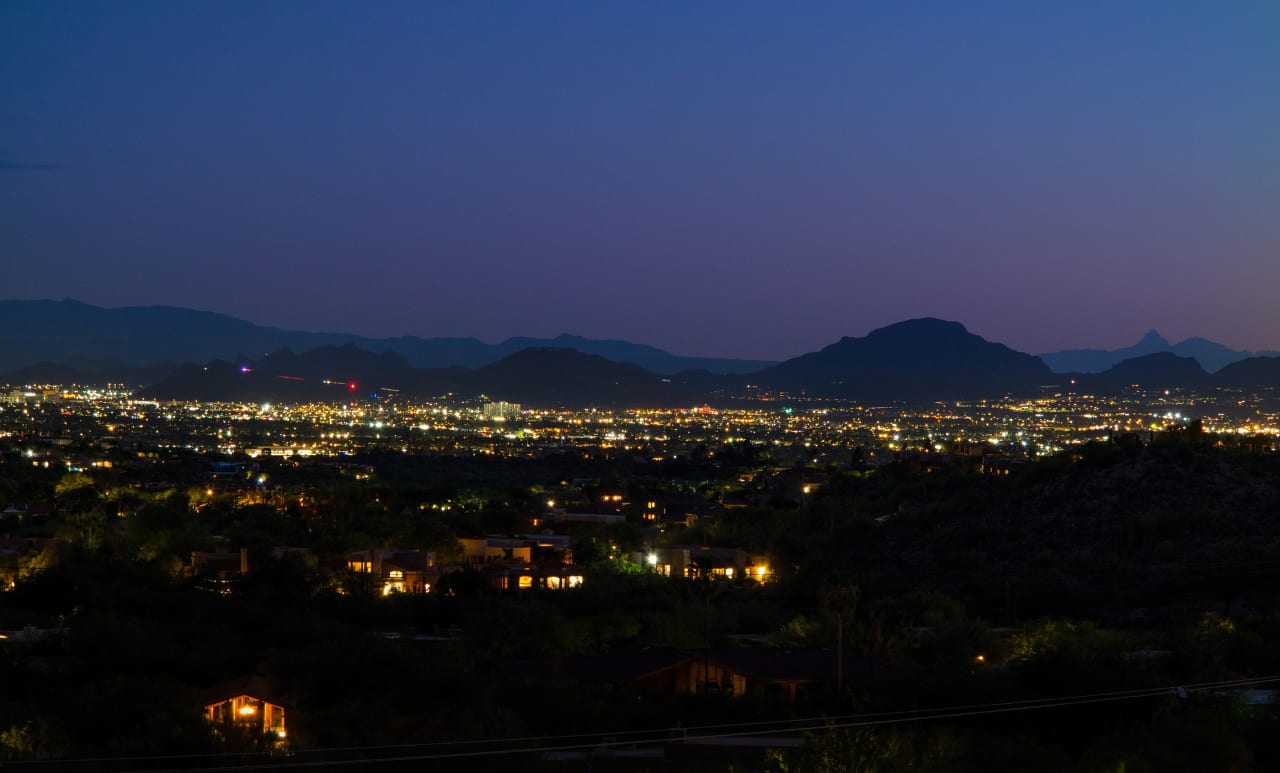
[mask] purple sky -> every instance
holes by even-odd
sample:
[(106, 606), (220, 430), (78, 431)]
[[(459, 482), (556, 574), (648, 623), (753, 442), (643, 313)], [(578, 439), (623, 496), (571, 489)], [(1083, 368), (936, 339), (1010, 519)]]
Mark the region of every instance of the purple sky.
[(786, 357), (905, 318), (932, 315), (961, 321), (976, 333), (1027, 351), (1130, 344), (1152, 326), (1174, 340), (1197, 334), (1240, 348), (1280, 348), (1280, 5), (1273, 0), (1225, 3), (660, 2), (90, 3), (8, 0), (0, 15), (0, 298), (74, 298), (106, 306), (162, 303), (221, 311), (265, 324), (386, 335), (580, 335), (633, 339), (684, 354)]

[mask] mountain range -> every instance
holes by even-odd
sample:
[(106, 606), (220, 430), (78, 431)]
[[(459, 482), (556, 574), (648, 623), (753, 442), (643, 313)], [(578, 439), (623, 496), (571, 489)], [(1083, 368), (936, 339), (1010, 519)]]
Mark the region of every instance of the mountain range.
[(184, 366), (171, 376), (140, 391), (155, 399), (189, 399), (269, 402), (372, 397), (396, 392), (420, 396), (457, 395), (506, 400), (539, 407), (571, 406), (654, 407), (688, 406), (766, 391), (784, 392), (798, 398), (845, 398), (869, 404), (920, 403), (1042, 393), (1046, 389), (1118, 395), (1136, 384), (1146, 389), (1201, 389), (1219, 386), (1250, 388), (1280, 385), (1280, 358), (1249, 358), (1210, 375), (1193, 359), (1163, 352), (1130, 359), (1100, 374), (1052, 374), (1040, 359), (979, 338), (955, 322), (920, 318), (882, 328), (860, 338), (845, 338), (823, 349), (747, 375), (720, 375), (694, 370), (663, 377), (637, 366), (562, 348), (529, 348), (479, 368), (417, 369), (399, 354), (366, 352), (351, 344), (323, 347), (300, 354), (282, 350), (245, 365), (223, 361)]
[(1221, 344), (1198, 337), (1188, 338), (1176, 344), (1172, 344), (1155, 330), (1150, 330), (1134, 345), (1113, 350), (1091, 349), (1073, 349), (1043, 354), (1039, 357), (1056, 373), (1100, 373), (1126, 360), (1153, 354), (1166, 353), (1194, 359), (1208, 372), (1216, 372), (1233, 363), (1253, 357), (1266, 356), (1280, 356), (1280, 351), (1268, 351), (1254, 352), (1231, 349)]
[(529, 348), (479, 368), (416, 368), (398, 353), (368, 353), (349, 343), (338, 346), (325, 346), (300, 354), (284, 349), (244, 365), (220, 360), (201, 365), (185, 364), (163, 380), (139, 390), (143, 396), (159, 399), (186, 399), (249, 402), (292, 402), (388, 396), (397, 393), (419, 396), (436, 396), (450, 393), (501, 399), (542, 407), (599, 405), (668, 407), (693, 404), (703, 399), (702, 392), (630, 363), (619, 363), (566, 348)]
[[(1126, 359), (1100, 372), (1054, 373), (1043, 359), (981, 338), (959, 323), (930, 318), (911, 320), (880, 328), (861, 338), (845, 337), (823, 349), (745, 372), (690, 367), (672, 372), (676, 364), (706, 364), (706, 359), (678, 357), (651, 347), (565, 336), (549, 341), (515, 338), (494, 347), (471, 339), (378, 339), (374, 348), (363, 338), (307, 347), (308, 336), (342, 336), (281, 331), (203, 312), (166, 308), (105, 310), (70, 302), (34, 302), (43, 314), (62, 308), (81, 321), (127, 311), (111, 323), (81, 331), (77, 339), (73, 323), (64, 320), (34, 329), (29, 316), (1, 328), (0, 349), (7, 361), (18, 358), (10, 347), (29, 352), (35, 341), (50, 342), (55, 351), (75, 351), (59, 361), (48, 359), (0, 377), (0, 383), (100, 383), (106, 380), (144, 387), (138, 393), (160, 399), (291, 401), (360, 397), (395, 392), (421, 396), (446, 394), (489, 397), (540, 406), (676, 406), (710, 402), (759, 390), (822, 398), (845, 398), (871, 404), (912, 403), (1037, 394), (1048, 388), (1113, 394), (1136, 384), (1149, 389), (1280, 386), (1280, 357), (1253, 357), (1236, 361), (1211, 374), (1196, 359), (1171, 352), (1154, 352)], [(183, 330), (193, 335), (188, 350), (198, 352), (228, 348), (207, 337), (206, 323), (233, 334), (237, 347), (247, 341), (263, 344), (272, 335), (303, 336), (297, 350), (286, 345), (254, 357), (244, 355), (212, 357), (193, 365), (193, 355), (181, 356)], [(458, 364), (459, 341), (489, 347), (487, 358), (502, 346), (516, 350), (478, 365)], [(138, 365), (123, 358), (149, 351), (170, 355), (168, 360)], [(154, 349), (129, 337), (146, 338), (153, 335), (142, 326), (162, 319), (173, 325), (155, 332)], [(422, 366), (422, 356), (430, 350), (442, 365)], [(665, 363), (660, 372), (627, 356)], [(1163, 339), (1148, 335), (1146, 346), (1158, 346)], [(591, 348), (613, 352), (613, 357), (582, 350)], [(417, 352), (418, 360), (393, 345)], [(713, 360), (739, 366), (745, 361)], [(439, 354), (454, 346), (455, 355)]]
[(617, 361), (633, 363), (655, 373), (670, 374), (687, 370), (706, 370), (713, 373), (750, 373), (774, 363), (766, 361), (678, 356), (655, 347), (623, 341), (591, 339), (565, 334), (549, 339), (515, 337), (492, 345), (475, 338), (401, 336), (390, 338), (372, 338), (342, 333), (317, 333), (262, 326), (218, 313), (166, 306), (130, 307), (107, 309), (71, 300), (0, 300), (0, 373), (43, 362), (67, 365), (79, 371), (131, 368), (163, 362), (204, 362), (218, 359), (245, 360), (283, 349), (299, 351), (350, 343), (368, 352), (396, 352), (418, 368), (481, 367), (528, 348), (567, 348)]

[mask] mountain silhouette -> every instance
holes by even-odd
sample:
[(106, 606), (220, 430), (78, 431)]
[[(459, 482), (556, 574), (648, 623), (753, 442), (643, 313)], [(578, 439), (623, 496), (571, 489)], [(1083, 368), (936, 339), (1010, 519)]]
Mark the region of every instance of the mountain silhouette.
[(1211, 386), (1214, 380), (1195, 359), (1176, 355), (1170, 352), (1158, 352), (1128, 359), (1099, 374), (1078, 374), (1075, 378), (1077, 391), (1090, 391), (1103, 394), (1117, 394), (1135, 385), (1147, 390), (1172, 389), (1201, 389)]
[(564, 348), (529, 348), (467, 374), (459, 380), (472, 393), (539, 406), (579, 406), (592, 405), (622, 407), (666, 407), (691, 404), (700, 399), (698, 395), (666, 378), (629, 363), (622, 363)]
[(696, 401), (696, 393), (632, 364), (615, 362), (569, 349), (528, 348), (482, 368), (416, 369), (398, 354), (365, 352), (350, 344), (325, 347), (299, 354), (284, 349), (251, 362), (214, 361), (203, 365), (186, 365), (170, 377), (143, 390), (144, 395), (155, 399), (251, 402), (297, 402), (313, 400), (363, 399), (376, 395), (426, 396), (452, 394), (467, 398), (486, 397), (550, 408), (596, 405), (617, 407), (682, 405)]
[(255, 361), (244, 359), (233, 361), (217, 360), (201, 365), (185, 365), (172, 375), (142, 390), (144, 396), (161, 399), (249, 402), (294, 402), (320, 400), (362, 399), (381, 390), (415, 394), (420, 392), (424, 381), (433, 372), (414, 368), (399, 354), (366, 352), (351, 344), (325, 346), (300, 354), (284, 349), (266, 355)]
[(306, 352), (327, 345), (353, 344), (367, 352), (396, 352), (417, 368), (480, 367), (529, 347), (568, 348), (622, 362), (632, 362), (655, 372), (668, 374), (702, 368), (717, 373), (750, 372), (773, 363), (762, 361), (678, 356), (655, 347), (614, 340), (597, 340), (564, 334), (554, 339), (514, 338), (492, 345), (475, 338), (404, 336), (378, 339), (342, 333), (293, 331), (255, 324), (222, 314), (168, 306), (130, 307), (106, 309), (72, 300), (0, 301), (0, 373), (44, 361), (76, 366), (77, 361), (112, 359), (131, 367), (163, 362), (201, 362), (238, 359), (242, 353), (254, 358), (283, 349)]
[(1176, 344), (1172, 344), (1155, 330), (1150, 330), (1134, 345), (1113, 350), (1091, 349), (1074, 349), (1042, 354), (1041, 359), (1056, 373), (1100, 373), (1126, 360), (1157, 353), (1168, 352), (1179, 356), (1194, 358), (1208, 372), (1215, 372), (1230, 364), (1252, 356), (1275, 354), (1271, 352), (1257, 353), (1233, 350), (1221, 344), (1199, 337), (1188, 338)]
[(967, 331), (961, 323), (925, 318), (902, 322), (873, 331), (863, 338), (845, 338), (821, 350), (795, 358), (750, 376), (749, 381), (771, 389), (876, 402), (914, 402), (968, 398), (1030, 392), (1056, 379), (1040, 359), (985, 340)]
[[(1221, 359), (1242, 354), (1205, 339), (1191, 338), (1173, 346), (1154, 329), (1124, 351), (1076, 350), (1074, 354), (1144, 352), (1112, 363), (1101, 371), (1056, 374), (1040, 359), (970, 333), (961, 323), (931, 318), (914, 319), (880, 328), (863, 337), (846, 337), (822, 349), (746, 373), (733, 374), (705, 367), (674, 369), (682, 365), (745, 367), (750, 361), (679, 357), (653, 347), (621, 341), (589, 339), (563, 334), (553, 339), (517, 338), (491, 345), (469, 338), (427, 339), (409, 337), (376, 339), (266, 328), (219, 314), (169, 307), (100, 308), (73, 301), (0, 301), (0, 361), (25, 363), (0, 381), (13, 384), (64, 383), (122, 383), (132, 388), (151, 384), (139, 393), (161, 399), (233, 400), (246, 402), (363, 399), (376, 394), (486, 396), (540, 407), (597, 405), (621, 407), (691, 405), (749, 394), (748, 386), (814, 397), (850, 399), (870, 403), (912, 403), (1030, 394), (1077, 379), (1077, 389), (1117, 393), (1137, 384), (1146, 389), (1279, 386), (1277, 357), (1240, 359), (1211, 378), (1199, 358)], [(160, 354), (169, 355), (151, 365), (132, 364)], [(46, 349), (63, 354), (60, 359), (42, 354)], [(304, 345), (274, 345), (296, 339)], [(1166, 350), (1195, 351), (1195, 357)], [(564, 345), (538, 345), (547, 340)]]
[(1280, 356), (1259, 356), (1245, 359), (1229, 364), (1214, 375), (1215, 384), (1222, 387), (1245, 389), (1267, 387), (1280, 388)]

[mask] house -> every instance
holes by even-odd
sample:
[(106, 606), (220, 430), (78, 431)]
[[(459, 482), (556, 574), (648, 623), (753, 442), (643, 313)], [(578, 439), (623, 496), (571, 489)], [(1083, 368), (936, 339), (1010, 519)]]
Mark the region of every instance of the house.
[(346, 566), (350, 571), (371, 576), (383, 595), (394, 593), (427, 593), (439, 575), (436, 569), (436, 553), (427, 551), (370, 549), (351, 553), (346, 556)]
[(192, 551), (189, 569), (192, 575), (210, 577), (221, 580), (228, 580), (238, 575), (247, 574), (249, 570), (248, 548), (242, 548), (237, 551)]
[(559, 563), (572, 563), (571, 537), (549, 533), (508, 536), (493, 535), (460, 539), (463, 549), (463, 562), (469, 566), (483, 566), (495, 563), (542, 563), (552, 561)]
[(213, 481), (243, 481), (252, 473), (257, 471), (260, 466), (256, 463), (219, 461), (209, 464), (209, 478)]
[(233, 726), (272, 735), (282, 744), (287, 737), (286, 713), (292, 713), (292, 709), (278, 684), (264, 677), (253, 675), (232, 680), (202, 691), (201, 698), (205, 717), (215, 728)]
[(765, 494), (771, 499), (779, 499), (803, 506), (828, 480), (828, 473), (810, 468), (798, 467), (794, 468), (773, 468), (763, 482)]
[(574, 513), (566, 512), (556, 509), (546, 514), (544, 520), (549, 523), (584, 524), (598, 527), (626, 522), (626, 515), (621, 513)]
[(489, 587), (498, 590), (560, 590), (580, 587), (584, 583), (585, 571), (582, 567), (563, 564), (543, 564), (541, 565), (492, 565), (483, 570)]
[(774, 576), (765, 556), (751, 553), (738, 549), (688, 545), (676, 545), (667, 547), (656, 547), (648, 551), (638, 551), (630, 554), (630, 560), (663, 575), (695, 578), (704, 577), (720, 579), (748, 579), (763, 583)]
[(463, 549), (463, 561), (470, 566), (482, 566), (495, 563), (510, 562), (529, 563), (533, 561), (533, 546), (528, 539), (516, 537), (485, 536), (464, 538), (460, 539)]
[(681, 494), (671, 494), (660, 496), (651, 496), (638, 503), (637, 512), (641, 521), (660, 523), (665, 526), (680, 526), (693, 527), (700, 518), (713, 514), (719, 507), (700, 496)]

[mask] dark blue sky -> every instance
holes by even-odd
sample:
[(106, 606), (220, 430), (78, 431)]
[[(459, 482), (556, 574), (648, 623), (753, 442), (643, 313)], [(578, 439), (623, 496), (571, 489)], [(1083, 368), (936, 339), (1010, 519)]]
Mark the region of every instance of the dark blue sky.
[(1280, 3), (1257, 2), (883, 3), (673, 2), (71, 3), (7, 0), (0, 9), (0, 298), (72, 297), (108, 306), (165, 303), (222, 311), (267, 324), (383, 335), (582, 335), (636, 339), (686, 354), (784, 357), (911, 316), (959, 319), (977, 333), (1028, 351), (1128, 344), (1152, 326), (1174, 339), (1197, 334), (1245, 348), (1280, 348)]

